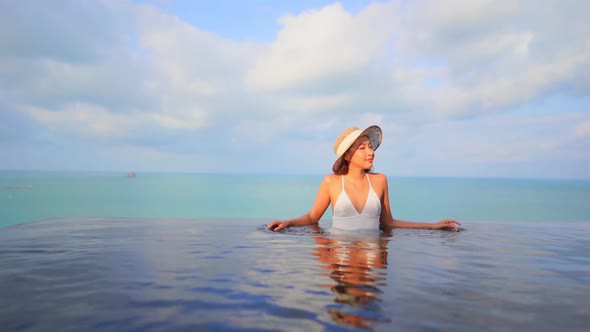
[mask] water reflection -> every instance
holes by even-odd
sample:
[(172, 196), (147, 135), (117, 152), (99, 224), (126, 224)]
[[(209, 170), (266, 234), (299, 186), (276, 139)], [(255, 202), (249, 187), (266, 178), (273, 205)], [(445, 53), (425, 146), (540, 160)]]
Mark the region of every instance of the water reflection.
[(337, 231), (333, 230), (329, 236), (315, 236), (317, 247), (313, 250), (313, 254), (319, 262), (332, 282), (326, 285), (335, 295), (334, 303), (327, 307), (328, 312), (336, 323), (350, 327), (365, 329), (371, 329), (379, 322), (385, 321), (386, 313), (382, 313), (380, 305), (381, 301), (382, 287), (386, 285), (387, 253), (387, 245), (391, 236), (391, 231), (379, 234), (363, 234)]

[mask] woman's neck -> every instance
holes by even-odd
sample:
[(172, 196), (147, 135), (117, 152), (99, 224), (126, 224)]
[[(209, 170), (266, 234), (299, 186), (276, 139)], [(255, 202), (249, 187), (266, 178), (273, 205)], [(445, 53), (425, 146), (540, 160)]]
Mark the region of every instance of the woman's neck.
[(355, 180), (359, 180), (363, 179), (366, 175), (366, 173), (365, 169), (357, 168), (349, 168), (348, 172), (346, 175), (347, 178)]

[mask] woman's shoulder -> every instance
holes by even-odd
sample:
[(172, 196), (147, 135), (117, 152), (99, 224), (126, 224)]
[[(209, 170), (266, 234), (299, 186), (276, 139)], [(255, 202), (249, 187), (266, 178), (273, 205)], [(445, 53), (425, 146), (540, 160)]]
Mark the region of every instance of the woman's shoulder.
[(381, 173), (374, 173), (370, 172), (372, 173), (368, 173), (370, 178), (372, 182), (379, 183), (387, 183), (387, 178), (385, 174)]
[(341, 182), (341, 175), (331, 174), (327, 174), (329, 175), (325, 175), (322, 181), (320, 186), (328, 190), (328, 191), (332, 191), (333, 190), (339, 186)]
[(341, 175), (333, 174), (329, 174), (324, 176), (323, 181), (325, 183), (329, 183), (327, 184), (333, 183), (336, 181), (341, 181)]
[(368, 173), (372, 180), (373, 179), (380, 179), (385, 180), (387, 179), (386, 175), (382, 173), (377, 173), (372, 172)]

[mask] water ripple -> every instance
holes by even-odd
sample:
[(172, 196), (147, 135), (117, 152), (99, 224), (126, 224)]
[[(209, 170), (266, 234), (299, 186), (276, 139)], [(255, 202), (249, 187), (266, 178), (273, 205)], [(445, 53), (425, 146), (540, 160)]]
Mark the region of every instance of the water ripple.
[(245, 220), (172, 220), (96, 218), (70, 218), (49, 220), (0, 229), (0, 325), (11, 331), (147, 331), (194, 330), (213, 331), (258, 330), (263, 331), (339, 330), (416, 331), (438, 330), (471, 331), (522, 330), (551, 331), (557, 330), (584, 331), (590, 324), (590, 256), (589, 223), (565, 223), (557, 230), (546, 225), (495, 223), (471, 224), (462, 232), (398, 229), (377, 234), (350, 234), (332, 231), (329, 226), (292, 228), (277, 233), (266, 230), (265, 225)]

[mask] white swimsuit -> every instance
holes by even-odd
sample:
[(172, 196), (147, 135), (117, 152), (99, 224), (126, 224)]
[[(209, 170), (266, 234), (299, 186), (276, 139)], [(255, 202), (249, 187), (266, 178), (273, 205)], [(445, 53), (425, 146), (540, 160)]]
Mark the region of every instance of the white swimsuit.
[(342, 175), (342, 189), (341, 193), (333, 207), (333, 228), (344, 230), (379, 230), (379, 223), (381, 211), (381, 203), (379, 198), (373, 189), (368, 174), (367, 179), (369, 183), (369, 190), (365, 205), (360, 214), (356, 209), (352, 203), (345, 190), (344, 183), (344, 178)]

